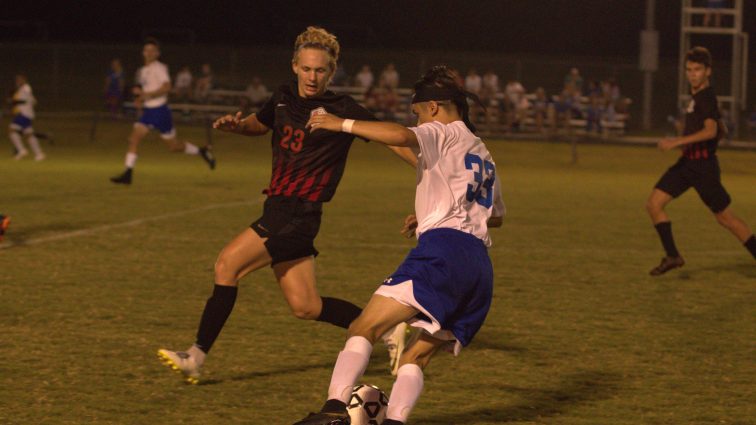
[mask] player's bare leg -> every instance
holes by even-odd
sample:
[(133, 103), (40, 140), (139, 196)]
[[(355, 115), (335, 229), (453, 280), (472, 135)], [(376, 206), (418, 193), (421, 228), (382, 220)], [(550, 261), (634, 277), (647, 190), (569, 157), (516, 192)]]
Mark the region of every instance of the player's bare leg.
[(718, 222), (718, 223), (730, 231), (749, 251), (755, 259), (756, 257), (756, 238), (753, 232), (743, 220), (738, 217), (732, 212), (731, 208), (727, 207), (723, 211), (714, 214)]
[(313, 256), (303, 258), (279, 263), (273, 266), (274, 273), (285, 298), (294, 316), (300, 319), (309, 320), (317, 319), (321, 314), (323, 303), (316, 287), (315, 268), (315, 262)]
[(149, 130), (147, 127), (141, 124), (137, 124), (133, 126), (132, 131), (128, 138), (128, 147), (125, 159), (125, 171), (120, 175), (109, 178), (113, 183), (120, 184), (130, 185), (132, 181), (133, 169), (137, 160), (138, 156), (137, 154), (139, 145), (142, 139), (148, 134)]
[(654, 188), (647, 201), (646, 206), (647, 211), (659, 235), (666, 253), (666, 256), (662, 258), (661, 263), (650, 271), (651, 276), (657, 276), (663, 274), (672, 269), (682, 267), (685, 263), (677, 250), (672, 233), (670, 220), (664, 209), (667, 204), (674, 198), (671, 195), (661, 190)]
[(400, 425), (405, 424), (423, 389), (424, 381), (423, 371), (430, 361), (431, 357), (443, 346), (449, 342), (434, 337), (426, 333), (420, 333), (419, 338), (402, 354), (396, 380), (391, 390), (386, 418), (382, 424), (387, 425)]
[(392, 299), (378, 295), (374, 295), (359, 317), (353, 321), (348, 330), (348, 338), (343, 349), (338, 355), (328, 392), (328, 399), (319, 413), (310, 415), (295, 425), (313, 425), (348, 422), (337, 422), (347, 420), (346, 404), (351, 396), (352, 388), (359, 378), (363, 375), (369, 360), (373, 345), (381, 336), (396, 325), (413, 317), (418, 313), (417, 309), (402, 304)]
[(200, 148), (188, 141), (178, 140), (175, 135), (168, 137), (161, 137), (170, 151), (176, 153), (183, 153), (189, 155), (197, 155), (205, 161), (210, 169), (214, 169), (216, 162), (210, 146), (206, 146)]
[(173, 351), (165, 349), (159, 349), (158, 355), (163, 363), (182, 374), (189, 383), (197, 384), (200, 376), (200, 370), (205, 358), (221, 331), (234, 306), (238, 290), (238, 283), (240, 279), (249, 273), (270, 264), (271, 259), (264, 244), (265, 240), (252, 230), (247, 228), (222, 250), (215, 264), (215, 282), (213, 294), (207, 301), (199, 326), (196, 343), (185, 351)]

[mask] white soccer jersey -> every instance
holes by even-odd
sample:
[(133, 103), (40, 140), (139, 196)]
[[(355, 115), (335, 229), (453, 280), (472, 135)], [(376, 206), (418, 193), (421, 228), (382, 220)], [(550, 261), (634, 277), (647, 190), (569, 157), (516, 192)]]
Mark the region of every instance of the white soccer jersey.
[[(151, 92), (159, 89), (166, 82), (170, 83), (170, 78), (167, 66), (159, 61), (155, 61), (140, 68), (137, 74), (137, 79), (144, 92)], [(149, 108), (157, 108), (167, 103), (167, 95), (147, 99), (144, 103), (144, 107)]]
[(410, 129), (416, 134), (420, 149), (418, 157), (415, 209), (418, 224), (417, 233), (418, 237), (425, 231), (436, 228), (453, 228), (471, 234), (483, 240), (487, 247), (491, 245), (487, 224), (488, 218), (492, 216), (503, 216), (505, 211), (494, 161), (483, 142), (469, 130), (461, 120), (447, 124), (436, 122), (426, 123)]
[(33, 95), (32, 90), (29, 84), (24, 84), (17, 89), (13, 96), (13, 100), (14, 104), (13, 109), (13, 114), (16, 115), (20, 114), (30, 119), (34, 119), (34, 104), (37, 102)]

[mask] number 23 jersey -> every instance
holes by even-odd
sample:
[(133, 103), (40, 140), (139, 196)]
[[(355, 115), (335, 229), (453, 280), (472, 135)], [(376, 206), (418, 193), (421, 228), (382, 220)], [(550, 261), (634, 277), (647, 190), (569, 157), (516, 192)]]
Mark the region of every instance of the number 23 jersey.
[(328, 90), (320, 97), (306, 98), (299, 96), (296, 82), (279, 87), (256, 115), (260, 122), (271, 129), (273, 133), (271, 143), (273, 154), (272, 173), (269, 187), (265, 191), (268, 196), (280, 196), (297, 197), (314, 202), (327, 202), (332, 198), (344, 171), (349, 150), (355, 136), (347, 133), (322, 130), (308, 131), (305, 127), (311, 115), (323, 110), (343, 118), (375, 121), (376, 117), (347, 95), (338, 95)]
[(482, 240), (489, 247), (491, 242), (488, 232), (487, 221), (490, 216), (503, 216), (505, 211), (494, 161), (483, 142), (468, 129), (462, 121), (457, 121), (447, 124), (433, 121), (410, 129), (416, 134), (420, 150), (418, 157), (415, 209), (418, 225), (417, 232), (418, 238), (423, 232), (437, 228), (451, 228), (472, 234)]

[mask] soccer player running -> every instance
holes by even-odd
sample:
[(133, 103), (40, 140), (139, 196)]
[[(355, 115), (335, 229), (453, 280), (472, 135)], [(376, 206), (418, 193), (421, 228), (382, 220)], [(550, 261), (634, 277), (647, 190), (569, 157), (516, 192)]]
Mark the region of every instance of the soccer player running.
[(16, 152), (14, 159), (19, 160), (28, 155), (28, 151), (22, 142), (25, 136), (28, 144), (34, 154), (35, 161), (41, 161), (45, 159), (45, 155), (41, 148), (32, 126), (32, 122), (35, 116), (34, 107), (36, 101), (31, 88), (25, 75), (21, 74), (15, 76), (16, 89), (12, 97), (11, 102), (13, 118), (9, 128), (9, 137), (15, 148)]
[(695, 188), (702, 200), (712, 212), (719, 223), (735, 235), (756, 259), (756, 238), (745, 222), (736, 216), (730, 207), (731, 199), (721, 182), (719, 164), (716, 152), (722, 126), (716, 97), (709, 81), (711, 76), (711, 56), (708, 50), (702, 47), (695, 47), (686, 54), (686, 76), (690, 85), (692, 97), (686, 109), (683, 137), (662, 139), (658, 145), (663, 152), (676, 147), (682, 147), (682, 156), (659, 180), (647, 201), (646, 208), (659, 235), (666, 254), (661, 263), (650, 271), (651, 276), (661, 275), (672, 269), (682, 267), (685, 263), (674, 242), (670, 220), (664, 209), (669, 202), (682, 194), (691, 187)]
[(201, 318), (195, 344), (183, 353), (162, 349), (158, 353), (164, 363), (183, 373), (189, 383), (197, 383), (201, 366), (233, 309), (237, 296), (239, 280), (251, 272), (270, 265), (291, 310), (297, 318), (327, 322), (346, 329), (362, 310), (346, 300), (320, 296), (316, 288), (315, 258), (318, 254), (313, 242), (319, 230), (323, 203), (331, 200), (344, 171), (349, 150), (355, 136), (347, 133), (320, 132), (309, 135), (305, 127), (312, 114), (331, 112), (355, 119), (375, 120), (374, 116), (348, 96), (335, 94), (326, 88), (336, 68), (340, 47), (336, 37), (322, 28), (309, 27), (296, 39), (292, 65), (297, 80), (278, 88), (258, 112), (241, 119), (241, 113), (220, 118), (213, 124), (216, 129), (249, 136), (263, 135), (272, 130), (273, 169), (262, 216), (243, 231), (222, 250), (215, 264), (215, 285)]
[(496, 168), (490, 154), (469, 121), (467, 97), (471, 95), (461, 90), (448, 68), (438, 65), (416, 83), (412, 109), (418, 116), (418, 126), (409, 129), (397, 124), (356, 121), (328, 115), (312, 117), (308, 125), (314, 135), (339, 131), (394, 146), (409, 147), (418, 152), (417, 185), (415, 204), (418, 244), (399, 267), (374, 294), (362, 313), (349, 328), (346, 344), (337, 357), (328, 392), (328, 399), (319, 413), (308, 416), (295, 425), (349, 424), (349, 417), (345, 409), (353, 388), (366, 369), (373, 345), (381, 335), (399, 323), (406, 321), (423, 330), (416, 342), (407, 347), (401, 357), (399, 370), (390, 395), (385, 425), (405, 424), (423, 388), (423, 370), (439, 347), (448, 346), (456, 353), (469, 343), (482, 325), (492, 301), (493, 272), (487, 249), (491, 244), (487, 228), (501, 226), (504, 208), (496, 178)]
[(1, 243), (7, 230), (10, 224), (10, 217), (6, 216), (7, 215), (0, 214), (0, 241)]
[(171, 113), (167, 103), (167, 96), (171, 89), (171, 83), (167, 66), (158, 60), (160, 53), (160, 47), (158, 41), (153, 38), (149, 38), (144, 42), (142, 53), (145, 65), (138, 70), (137, 77), (138, 84), (132, 88), (132, 92), (135, 96), (135, 105), (141, 112), (140, 118), (134, 125), (128, 140), (128, 149), (125, 159), (125, 170), (122, 174), (109, 178), (113, 183), (131, 185), (133, 177), (133, 170), (138, 157), (137, 153), (139, 144), (148, 133), (150, 129), (157, 129), (171, 151), (178, 153), (182, 152), (188, 155), (199, 155), (208, 165), (211, 169), (215, 168), (215, 159), (209, 146), (200, 148), (187, 141), (181, 141), (177, 139)]

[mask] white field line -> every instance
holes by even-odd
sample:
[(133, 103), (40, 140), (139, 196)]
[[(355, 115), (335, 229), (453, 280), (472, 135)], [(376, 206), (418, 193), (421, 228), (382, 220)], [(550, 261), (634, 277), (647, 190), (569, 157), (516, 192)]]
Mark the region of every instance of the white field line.
[(163, 220), (206, 211), (239, 206), (247, 206), (259, 204), (261, 200), (253, 201), (242, 201), (207, 205), (203, 207), (144, 218), (137, 219), (125, 222), (113, 224), (101, 225), (68, 232), (60, 233), (34, 239), (27, 240), (19, 243), (7, 242), (0, 245), (0, 250), (10, 248), (16, 246), (30, 246), (67, 239), (80, 236), (86, 236), (97, 233), (117, 229), (137, 226), (145, 223)]

